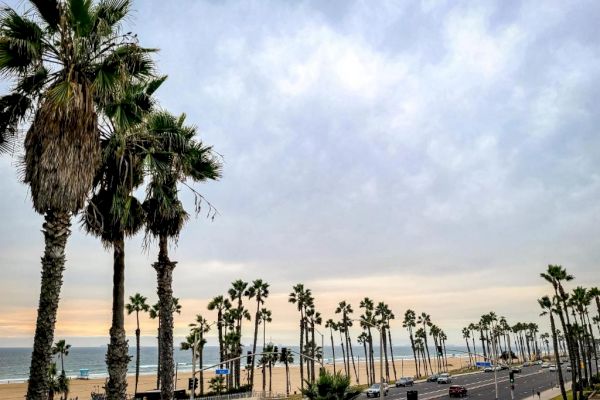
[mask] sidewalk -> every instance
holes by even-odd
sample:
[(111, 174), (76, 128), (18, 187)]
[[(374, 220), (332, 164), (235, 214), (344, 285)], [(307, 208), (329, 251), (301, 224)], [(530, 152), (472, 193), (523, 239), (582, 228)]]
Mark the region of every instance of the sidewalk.
[(560, 389), (559, 387), (555, 387), (553, 388), (545, 391), (541, 393), (541, 395), (540, 399), (543, 400), (550, 400), (557, 396), (559, 396), (561, 394)]

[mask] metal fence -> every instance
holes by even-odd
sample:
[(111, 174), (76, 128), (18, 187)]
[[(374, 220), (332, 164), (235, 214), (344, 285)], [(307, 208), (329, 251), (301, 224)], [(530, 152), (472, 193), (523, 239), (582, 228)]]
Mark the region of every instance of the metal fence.
[(287, 397), (285, 393), (281, 393), (265, 391), (247, 391), (249, 392), (211, 396), (201, 397), (195, 398), (198, 400), (231, 400), (251, 398), (264, 399), (283, 399)]

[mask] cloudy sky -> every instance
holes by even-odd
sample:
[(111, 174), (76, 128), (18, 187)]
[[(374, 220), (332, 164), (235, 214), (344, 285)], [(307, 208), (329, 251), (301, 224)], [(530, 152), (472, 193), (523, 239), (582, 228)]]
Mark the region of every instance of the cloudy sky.
[[(158, 93), (161, 106), (175, 113), (185, 112), (198, 127), (202, 138), (224, 156), (224, 179), (198, 187), (220, 212), (213, 222), (201, 216), (189, 222), (172, 254), (178, 262), (174, 282), (175, 295), (181, 297), (184, 311), (176, 320), (176, 334), (182, 335), (197, 312), (213, 318), (205, 308), (208, 299), (225, 292), (233, 279), (266, 279), (273, 286), (267, 305), (275, 317), (268, 334), (277, 343), (291, 342), (296, 338), (297, 312), (286, 300), (292, 285), (301, 281), (315, 292), (317, 309), (330, 318), (337, 302), (348, 299), (358, 310), (358, 301), (365, 296), (388, 302), (399, 319), (407, 308), (428, 312), (454, 343), (461, 343), (460, 328), (491, 309), (513, 322), (534, 321), (543, 325), (536, 300), (549, 290), (538, 276), (548, 263), (562, 264), (577, 277), (577, 285), (600, 285), (597, 263), (600, 257), (600, 113), (600, 83), (599, 2), (428, 1), (179, 1), (138, 0), (127, 28), (138, 33), (143, 46), (160, 48), (158, 66), (169, 78)], [(15, 158), (0, 158), (0, 209), (4, 210), (0, 232), (0, 345), (28, 345), (31, 341), (39, 288), (42, 218), (31, 210), (27, 188), (18, 181)], [(78, 344), (105, 344), (110, 320), (111, 254), (75, 226), (71, 237), (56, 335)], [(127, 294), (140, 292), (155, 301), (154, 246), (144, 251), (139, 237), (127, 242)], [(399, 320), (392, 328), (398, 344), (407, 342)], [(149, 345), (155, 324), (144, 319), (143, 332)], [(193, 199), (182, 190), (186, 204), (193, 208)], [(133, 318), (126, 327), (133, 334)]]

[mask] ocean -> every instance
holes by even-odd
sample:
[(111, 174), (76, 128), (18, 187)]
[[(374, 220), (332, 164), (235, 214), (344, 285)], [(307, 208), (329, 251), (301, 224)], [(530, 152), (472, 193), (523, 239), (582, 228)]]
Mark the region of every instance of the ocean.
[[(72, 347), (68, 355), (65, 359), (65, 371), (68, 376), (75, 377), (79, 375), (79, 369), (85, 368), (89, 369), (90, 377), (95, 378), (107, 377), (107, 373), (105, 361), (106, 347)], [(27, 380), (31, 354), (31, 348), (0, 348), (0, 384), (4, 383)], [(140, 356), (140, 374), (155, 374), (157, 370), (157, 347), (141, 347)], [(191, 371), (191, 351), (183, 351), (176, 347), (174, 354), (178, 370), (183, 371)], [(204, 367), (218, 363), (218, 346), (205, 346), (204, 351)], [(394, 358), (412, 358), (412, 352), (409, 346), (393, 346)], [(129, 350), (132, 357), (129, 367), (129, 373), (135, 374), (135, 346), (130, 346)], [(364, 360), (364, 351), (362, 347), (355, 346), (353, 349), (355, 358), (360, 357), (360, 360)], [(330, 346), (326, 346), (324, 355), (326, 363), (332, 363), (332, 354)], [(341, 359), (341, 348), (335, 348), (336, 362)], [(451, 346), (457, 350), (464, 351), (462, 346)], [(375, 346), (374, 351), (377, 360), (379, 349)], [(287, 346), (293, 350), (298, 351), (298, 346)], [(435, 349), (430, 348), (433, 358)], [(57, 359), (57, 365), (60, 370), (60, 363)], [(453, 355), (448, 350), (448, 356)], [(297, 363), (297, 354), (294, 359)], [(241, 361), (245, 364), (245, 358)]]

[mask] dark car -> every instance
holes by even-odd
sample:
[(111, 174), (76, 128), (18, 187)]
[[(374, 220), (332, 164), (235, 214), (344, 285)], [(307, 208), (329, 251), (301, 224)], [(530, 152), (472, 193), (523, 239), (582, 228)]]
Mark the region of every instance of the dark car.
[(427, 378), (427, 382), (437, 382), (438, 378), (439, 378), (439, 374), (433, 374)]
[(414, 382), (413, 378), (409, 377), (401, 377), (400, 379), (395, 382), (395, 386), (398, 387), (402, 387), (413, 386)]
[(511, 371), (514, 373), (521, 373), (522, 371), (522, 367), (518, 365), (514, 366), (512, 366)]
[(449, 387), (449, 397), (466, 397), (467, 395), (467, 389), (465, 386), (457, 385), (453, 385)]

